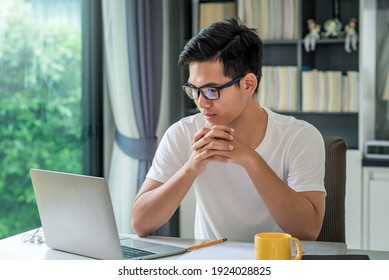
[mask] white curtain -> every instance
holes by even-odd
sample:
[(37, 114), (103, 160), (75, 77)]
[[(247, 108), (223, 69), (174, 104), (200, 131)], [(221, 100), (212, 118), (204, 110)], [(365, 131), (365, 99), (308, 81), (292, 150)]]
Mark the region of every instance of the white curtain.
[[(126, 25), (125, 0), (102, 0), (103, 9), (104, 37), (105, 59), (105, 70), (113, 117), (115, 122), (116, 129), (123, 135), (130, 138), (140, 138), (135, 120), (134, 109), (131, 94), (127, 39)], [(126, 155), (114, 142), (112, 151), (111, 164), (109, 170), (108, 180), (110, 187), (110, 191), (119, 232), (124, 233), (128, 233), (132, 232), (131, 223), (131, 211), (132, 203), (137, 192), (138, 165), (139, 161)]]
[[(116, 130), (108, 176), (113, 204), (119, 232), (133, 232), (130, 225), (131, 219), (131, 207), (137, 191), (142, 183), (150, 165), (157, 145), (157, 131), (160, 137), (169, 125), (180, 117), (183, 110), (182, 74), (177, 65), (177, 59), (183, 45), (185, 29), (181, 23), (185, 20), (183, 11), (187, 2), (176, 0), (163, 1), (157, 0), (103, 0), (104, 43), (106, 84)], [(178, 235), (178, 216), (174, 215), (170, 221), (153, 233), (160, 235)], [(105, 127), (105, 132), (109, 133), (113, 131), (112, 127)], [(165, 109), (160, 112), (162, 96), (165, 100), (161, 106)]]

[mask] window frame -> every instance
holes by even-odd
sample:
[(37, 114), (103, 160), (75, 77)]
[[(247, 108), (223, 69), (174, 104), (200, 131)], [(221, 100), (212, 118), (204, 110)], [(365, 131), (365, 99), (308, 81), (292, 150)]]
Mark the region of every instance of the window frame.
[(103, 152), (103, 117), (104, 113), (103, 106), (103, 35), (102, 6), (101, 1), (82, 0), (82, 58), (83, 62), (82, 77), (83, 104), (84, 108), (89, 108), (88, 114), (84, 114), (83, 129), (83, 139), (85, 139), (83, 149), (84, 153), (83, 162), (83, 173), (88, 175), (97, 176), (103, 176), (104, 159)]

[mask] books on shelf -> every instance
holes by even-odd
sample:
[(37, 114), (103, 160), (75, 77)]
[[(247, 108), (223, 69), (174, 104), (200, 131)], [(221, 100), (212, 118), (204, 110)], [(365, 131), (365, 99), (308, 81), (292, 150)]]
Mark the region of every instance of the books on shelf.
[(302, 112), (358, 112), (358, 95), (359, 75), (357, 71), (348, 71), (344, 74), (340, 71), (320, 71), (315, 69), (302, 72)]
[(347, 79), (348, 89), (346, 93), (346, 104), (344, 111), (347, 112), (354, 112), (359, 110), (359, 100), (358, 96), (359, 88), (359, 73), (356, 71), (347, 71), (347, 73), (348, 81)]
[(302, 111), (306, 112), (309, 111), (318, 110), (315, 100), (317, 100), (314, 95), (317, 90), (317, 79), (313, 78), (317, 75), (317, 70), (312, 70), (310, 71), (303, 71), (302, 74)]
[(263, 66), (262, 71), (262, 79), (259, 86), (259, 93), (258, 97), (261, 105), (270, 109), (280, 111), (296, 111), (297, 109), (298, 98), (297, 97), (297, 75), (298, 71), (296, 66)]
[(327, 111), (330, 112), (341, 112), (341, 108), (342, 98), (341, 94), (342, 86), (341, 88), (342, 77), (342, 73), (339, 71), (328, 71), (324, 73), (329, 77), (328, 82), (328, 97), (329, 95), (328, 102)]
[(297, 39), (297, 26), (298, 28), (297, 19), (298, 21), (297, 14), (298, 11), (297, 6), (297, 0), (238, 0), (238, 16), (245, 21), (248, 26), (257, 29), (262, 40), (290, 40)]
[(215, 22), (222, 21), (236, 16), (237, 13), (236, 8), (236, 4), (233, 0), (232, 2), (200, 2), (200, 10), (199, 27), (201, 31), (203, 29)]
[[(347, 71), (345, 74), (340, 71), (321, 71), (315, 69), (302, 72), (302, 112), (330, 112), (334, 113), (345, 112), (358, 112), (358, 99), (359, 73), (356, 71)], [(258, 98), (261, 105), (270, 109), (283, 112), (291, 112), (298, 111), (298, 88), (297, 84), (298, 78), (298, 71), (296, 66), (263, 66), (262, 71), (262, 79), (259, 85), (259, 91)]]

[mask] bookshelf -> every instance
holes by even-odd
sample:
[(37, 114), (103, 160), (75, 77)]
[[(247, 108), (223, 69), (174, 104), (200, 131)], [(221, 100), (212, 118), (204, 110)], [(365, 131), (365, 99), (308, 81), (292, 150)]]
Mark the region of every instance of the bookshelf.
[[(250, 27), (257, 28), (264, 43), (264, 76), (262, 81), (266, 80), (266, 67), (273, 68), (283, 71), (283, 67), (295, 67), (294, 85), (296, 92), (293, 109), (279, 110), (279, 96), (269, 98), (276, 102), (266, 104), (265, 99), (261, 94), (278, 94), (278, 91), (271, 92), (267, 89), (260, 87), (260, 97), (262, 105), (284, 114), (292, 115), (297, 118), (306, 120), (314, 125), (326, 136), (340, 136), (346, 139), (349, 149), (359, 149), (359, 143), (359, 95), (359, 84), (353, 85), (356, 89), (353, 93), (354, 100), (353, 107), (338, 104), (350, 99), (343, 96), (343, 84), (339, 91), (324, 90), (325, 94), (332, 93), (337, 97), (325, 96), (323, 101), (333, 97), (337, 99), (325, 108), (320, 110), (314, 107), (308, 109), (304, 105), (304, 95), (311, 94), (311, 91), (304, 90), (303, 72), (316, 71), (322, 73), (337, 72), (343, 79), (348, 79), (348, 71), (357, 74), (356, 82), (359, 82), (359, 48), (349, 53), (345, 51), (345, 36), (339, 36), (335, 38), (321, 38), (316, 41), (316, 47), (314, 51), (307, 52), (304, 47), (304, 36), (308, 33), (307, 20), (314, 19), (321, 27), (322, 31), (327, 20), (336, 17), (345, 25), (352, 17), (357, 20), (357, 33), (359, 29), (359, 0), (251, 0), (217, 1), (192, 0), (192, 31), (194, 36), (203, 26), (199, 23), (203, 22), (202, 13), (207, 10), (206, 6), (213, 7), (213, 12), (208, 12), (207, 15), (213, 14), (217, 17), (214, 21), (222, 20), (236, 15), (243, 19)], [(191, 102), (185, 102), (186, 115), (196, 113), (196, 106)], [(312, 100), (316, 100), (320, 97), (314, 96)], [(274, 19), (282, 19), (278, 23)], [(213, 20), (207, 17), (208, 22)]]

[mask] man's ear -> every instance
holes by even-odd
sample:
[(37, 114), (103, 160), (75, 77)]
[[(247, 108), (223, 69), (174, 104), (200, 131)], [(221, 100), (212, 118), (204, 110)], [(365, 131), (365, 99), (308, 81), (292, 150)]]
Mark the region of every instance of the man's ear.
[(258, 81), (256, 77), (253, 73), (249, 73), (245, 75), (243, 79), (243, 88), (245, 91), (247, 95), (254, 95), (255, 91), (255, 90), (257, 86)]

